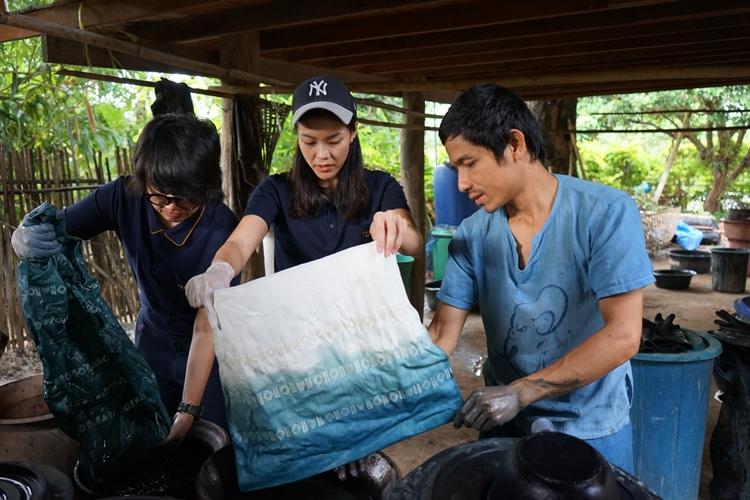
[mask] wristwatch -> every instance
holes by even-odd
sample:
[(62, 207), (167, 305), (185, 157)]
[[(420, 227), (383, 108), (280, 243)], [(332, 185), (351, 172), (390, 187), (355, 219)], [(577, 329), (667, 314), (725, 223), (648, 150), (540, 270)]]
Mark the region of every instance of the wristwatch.
[(199, 419), (202, 415), (203, 409), (202, 405), (192, 405), (183, 401), (178, 404), (177, 408), (177, 412), (181, 412), (191, 414), (195, 419)]

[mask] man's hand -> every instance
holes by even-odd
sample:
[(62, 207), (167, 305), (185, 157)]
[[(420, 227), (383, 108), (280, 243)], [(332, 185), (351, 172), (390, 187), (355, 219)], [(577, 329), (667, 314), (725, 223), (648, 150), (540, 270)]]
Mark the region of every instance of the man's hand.
[(377, 251), (382, 252), (387, 257), (397, 252), (403, 244), (407, 228), (407, 221), (394, 210), (390, 210), (382, 212), (375, 212), (369, 231), (371, 236), (376, 243)]
[(467, 399), (454, 418), (454, 424), (457, 428), (462, 426), (471, 427), (479, 431), (486, 431), (494, 427), (502, 425), (513, 419), (523, 408), (521, 401), (518, 387), (513, 385), (493, 386), (476, 389)]
[(179, 445), (190, 431), (195, 419), (191, 414), (183, 412), (177, 412), (174, 417), (173, 422), (168, 435), (160, 444), (164, 446)]

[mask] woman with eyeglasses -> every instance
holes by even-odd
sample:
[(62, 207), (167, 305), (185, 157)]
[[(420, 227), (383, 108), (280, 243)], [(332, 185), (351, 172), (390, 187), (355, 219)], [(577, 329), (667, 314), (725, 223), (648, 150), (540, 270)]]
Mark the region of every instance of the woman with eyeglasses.
[[(214, 255), (237, 225), (236, 217), (222, 202), (219, 136), (213, 124), (190, 115), (167, 114), (156, 117), (146, 125), (139, 137), (133, 157), (134, 173), (102, 186), (82, 200), (59, 212), (68, 235), (86, 240), (109, 230), (116, 231), (137, 283), (141, 308), (138, 315), (135, 333), (136, 345), (155, 373), (162, 399), (168, 411), (175, 415), (168, 441), (178, 441), (187, 434), (194, 420), (202, 413), (202, 417), (226, 428), (224, 402), (214, 350), (212, 333), (204, 311), (195, 312), (186, 299), (184, 289), (189, 278), (208, 269)], [(62, 250), (50, 224), (26, 227), (22, 223), (12, 236), (13, 247), (18, 257), (24, 259), (46, 259)]]

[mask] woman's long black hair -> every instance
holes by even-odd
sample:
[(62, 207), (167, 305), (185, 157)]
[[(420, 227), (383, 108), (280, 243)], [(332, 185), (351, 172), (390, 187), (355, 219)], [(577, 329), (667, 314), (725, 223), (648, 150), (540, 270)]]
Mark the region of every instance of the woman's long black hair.
[[(368, 206), (368, 192), (364, 177), (365, 171), (359, 138), (356, 136), (350, 145), (348, 155), (338, 175), (338, 184), (333, 192), (327, 191), (318, 184), (318, 179), (311, 167), (304, 158), (298, 144), (293, 166), (288, 176), (291, 187), (291, 214), (296, 217), (303, 218), (310, 218), (316, 215), (324, 204), (328, 202), (333, 202), (338, 212), (347, 220), (354, 218), (364, 213)], [(323, 109), (313, 109), (303, 115), (299, 121), (303, 123), (313, 119), (322, 119), (335, 120), (342, 123), (333, 113)], [(356, 119), (346, 126), (352, 133), (356, 132)]]

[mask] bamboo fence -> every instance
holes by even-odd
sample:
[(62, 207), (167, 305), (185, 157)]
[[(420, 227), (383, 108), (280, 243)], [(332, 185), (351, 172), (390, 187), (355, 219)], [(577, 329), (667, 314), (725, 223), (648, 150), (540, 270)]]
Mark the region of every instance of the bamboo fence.
[[(0, 338), (4, 333), (9, 339), (9, 348), (24, 349), (32, 345), (30, 336), (21, 308), (17, 285), (18, 260), (12, 249), (10, 241), (12, 233), (27, 212), (46, 201), (58, 208), (69, 206), (87, 195), (99, 186), (131, 171), (129, 150), (117, 148), (109, 157), (100, 152), (93, 152), (87, 155), (75, 155), (65, 151), (48, 153), (37, 150), (9, 151), (0, 148), (0, 262), (2, 266), (3, 279), (0, 285)], [(107, 232), (83, 243), (82, 249), (92, 273), (99, 281), (103, 298), (108, 302), (118, 320), (122, 323), (131, 323), (135, 321), (139, 306), (137, 290), (132, 273), (115, 233)]]

